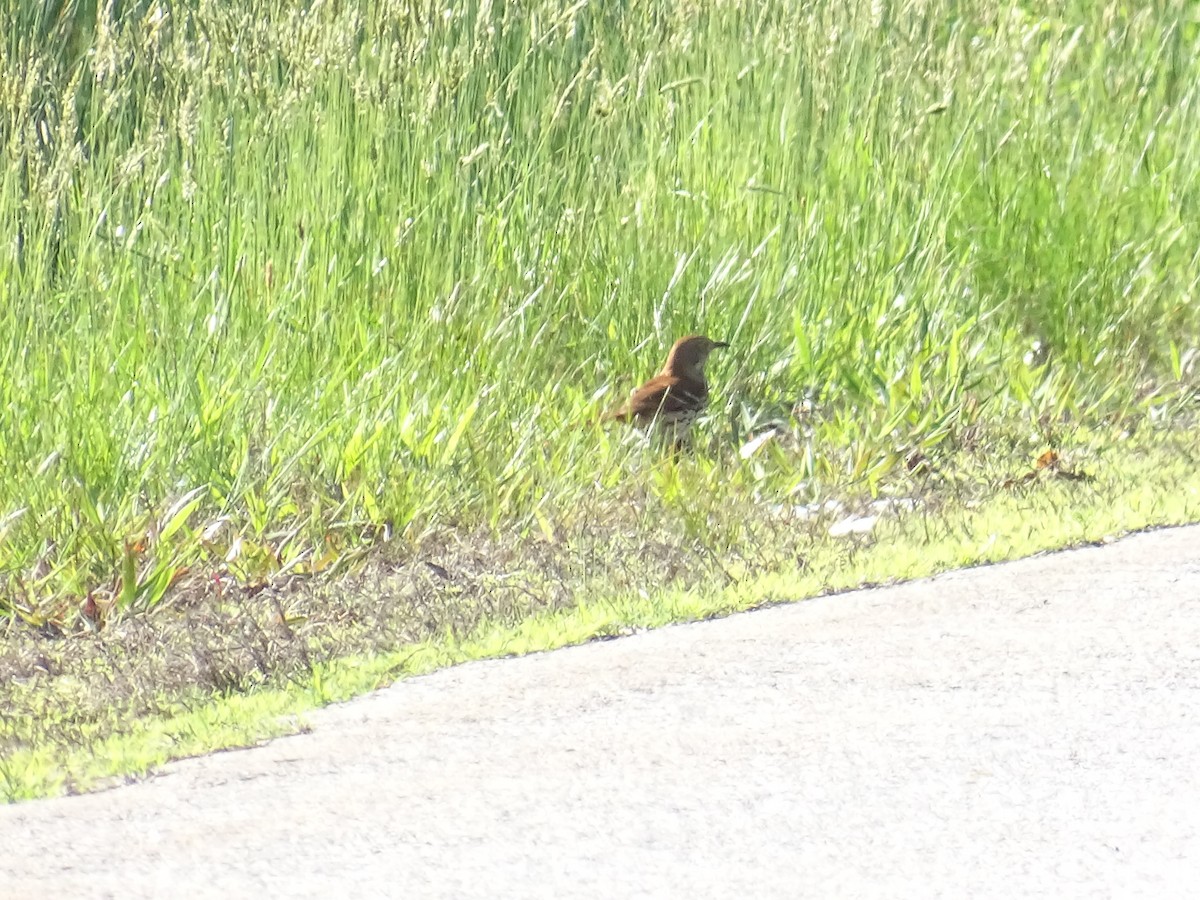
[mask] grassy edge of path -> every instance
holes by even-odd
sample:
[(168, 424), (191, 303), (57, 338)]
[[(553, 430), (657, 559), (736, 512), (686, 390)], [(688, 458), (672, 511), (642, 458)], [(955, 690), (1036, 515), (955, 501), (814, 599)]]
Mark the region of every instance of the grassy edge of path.
[[(878, 522), (870, 534), (818, 540), (807, 557), (791, 570), (745, 575), (737, 582), (698, 590), (600, 596), (572, 608), (529, 618), (512, 627), (485, 626), (463, 640), (447, 635), (374, 656), (344, 658), (316, 667), (307, 683), (218, 698), (175, 716), (131, 721), (128, 732), (67, 752), (36, 748), (0, 761), (0, 793), (8, 802), (98, 789), (143, 777), (170, 760), (247, 746), (305, 729), (304, 712), (388, 685), (396, 680), (472, 660), (538, 652), (673, 623), (721, 616), (779, 602), (801, 600), (867, 585), (916, 579), (952, 569), (1019, 558), (1043, 551), (1108, 540), (1137, 530), (1200, 521), (1200, 470), (1164, 446), (1117, 449), (1106, 456), (1106, 470), (1087, 483), (1047, 477), (1011, 490), (1000, 490), (983, 503), (947, 503), (936, 513), (920, 510)], [(832, 562), (845, 559), (845, 539), (859, 543), (850, 564)]]

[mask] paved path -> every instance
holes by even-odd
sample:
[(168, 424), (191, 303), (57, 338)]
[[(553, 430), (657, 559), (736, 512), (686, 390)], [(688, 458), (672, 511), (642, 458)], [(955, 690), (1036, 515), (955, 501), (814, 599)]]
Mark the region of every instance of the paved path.
[(0, 808), (0, 897), (731, 897), (1195, 897), (1200, 895), (1200, 527), (1141, 534), (1107, 546), (956, 573), (900, 587), (848, 594), (519, 659), (470, 664), (406, 682), (313, 716), (314, 731), (251, 750), (180, 762), (148, 782), (93, 795)]

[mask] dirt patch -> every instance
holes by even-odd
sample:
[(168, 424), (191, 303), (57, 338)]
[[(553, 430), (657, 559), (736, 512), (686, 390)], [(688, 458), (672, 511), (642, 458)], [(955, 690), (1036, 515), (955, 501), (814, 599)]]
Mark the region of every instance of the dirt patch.
[(735, 571), (761, 571), (795, 563), (829, 517), (801, 523), (762, 511), (740, 517), (735, 532), (704, 537), (677, 516), (647, 516), (645, 508), (630, 506), (565, 534), (492, 534), (444, 529), (411, 546), (398, 541), (373, 548), (353, 572), (335, 577), (292, 577), (262, 588), (241, 588), (213, 572), (197, 572), (164, 604), (149, 612), (124, 615), (95, 630), (82, 617), (72, 632), (7, 623), (0, 666), (0, 707), (7, 711), (0, 726), (0, 754), (45, 746), (80, 747), (127, 728), (132, 719), (175, 714), (218, 695), (235, 694), (290, 681), (307, 682), (315, 666), (345, 656), (377, 653), (446, 633), (464, 637), (486, 623), (509, 626), (537, 613), (574, 606), (583, 598), (729, 582)]

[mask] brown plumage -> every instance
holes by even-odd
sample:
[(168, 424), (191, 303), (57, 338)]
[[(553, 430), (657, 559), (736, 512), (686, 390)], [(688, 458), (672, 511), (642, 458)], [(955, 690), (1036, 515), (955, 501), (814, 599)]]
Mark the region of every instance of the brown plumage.
[(707, 405), (708, 389), (704, 369), (712, 349), (728, 347), (727, 342), (715, 341), (703, 335), (690, 335), (675, 342), (661, 371), (631, 394), (627, 401), (604, 416), (604, 421), (620, 421), (645, 427), (654, 424), (671, 427), (678, 441)]

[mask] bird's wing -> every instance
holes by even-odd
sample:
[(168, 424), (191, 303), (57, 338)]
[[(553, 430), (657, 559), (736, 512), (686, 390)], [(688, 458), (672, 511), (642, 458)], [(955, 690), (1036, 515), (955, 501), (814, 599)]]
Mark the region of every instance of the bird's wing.
[(628, 401), (607, 415), (605, 419), (629, 422), (634, 420), (647, 421), (659, 416), (666, 416), (702, 407), (707, 396), (703, 386), (693, 386), (674, 376), (659, 375), (647, 382), (633, 393)]

